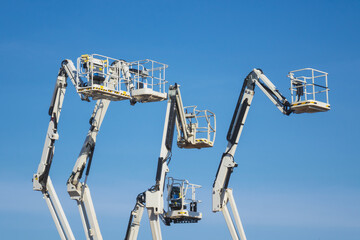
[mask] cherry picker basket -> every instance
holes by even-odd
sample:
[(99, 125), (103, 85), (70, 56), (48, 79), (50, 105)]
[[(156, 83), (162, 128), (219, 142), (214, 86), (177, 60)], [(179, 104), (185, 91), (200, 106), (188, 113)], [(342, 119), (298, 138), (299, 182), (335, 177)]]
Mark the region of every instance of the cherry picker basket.
[(311, 68), (306, 68), (302, 69), (296, 70), (289, 72), (289, 76), (291, 83), (290, 91), (291, 89), (291, 102), (292, 100), (291, 109), (296, 113), (309, 113), (324, 112), (330, 110), (330, 107), (328, 94), (329, 90), (328, 85), (328, 81), (327, 77), (328, 73)]
[(131, 98), (130, 93), (130, 84), (129, 63), (123, 60), (119, 60), (112, 58), (96, 54), (87, 55), (87, 54), (82, 56), (77, 59), (77, 92), (83, 94), (84, 96), (91, 97), (95, 100), (98, 99), (108, 99), (114, 101), (126, 100)]
[(183, 148), (195, 148), (199, 149), (202, 148), (213, 147), (215, 139), (216, 133), (216, 117), (214, 113), (208, 110), (197, 110), (197, 106), (187, 106), (189, 107), (184, 107), (187, 131), (188, 135), (188, 139), (185, 140), (180, 133), (178, 127), (178, 136), (177, 143), (178, 147)]
[[(170, 225), (171, 222), (176, 223), (195, 223), (202, 219), (202, 213), (198, 211), (198, 204), (202, 201), (196, 200), (195, 193), (196, 189), (201, 188), (201, 185), (192, 184), (187, 180), (175, 179), (169, 176), (167, 187), (167, 202), (168, 207), (166, 212), (164, 212), (164, 219), (166, 224)], [(191, 198), (187, 198), (188, 191), (191, 191)]]
[(165, 77), (165, 70), (168, 66), (165, 64), (154, 61), (154, 60), (147, 59), (143, 60), (132, 62), (129, 70), (132, 76), (134, 86), (131, 91), (131, 95), (135, 101), (140, 102), (151, 102), (162, 101), (167, 99), (167, 95), (165, 86), (166, 82)]

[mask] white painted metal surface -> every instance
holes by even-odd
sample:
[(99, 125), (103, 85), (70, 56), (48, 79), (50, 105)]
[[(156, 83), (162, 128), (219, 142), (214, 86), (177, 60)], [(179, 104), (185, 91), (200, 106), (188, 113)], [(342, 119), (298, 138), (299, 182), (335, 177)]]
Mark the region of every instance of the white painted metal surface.
[[(294, 112), (297, 113), (303, 113), (293, 108), (294, 104), (289, 103), (287, 99), (277, 90), (275, 86), (263, 73), (261, 69), (253, 69), (245, 79), (243, 85), (234, 113), (228, 132), (227, 137), (228, 144), (222, 157), (220, 163), (215, 179), (213, 187), (213, 204), (212, 208), (213, 212), (222, 212), (226, 221), (230, 233), (233, 239), (238, 240), (246, 240), (246, 237), (235, 201), (233, 197), (232, 189), (228, 188), (229, 181), (234, 168), (238, 166), (234, 160), (234, 156), (248, 113), (254, 94), (255, 85), (259, 87), (264, 93), (284, 115), (289, 115)], [(226, 204), (230, 202), (233, 218), (232, 219)], [(295, 77), (291, 75), (293, 82), (297, 81)], [(326, 89), (327, 87), (327, 79), (326, 81)]]
[[(70, 227), (50, 179), (49, 174), (54, 153), (55, 146), (55, 142), (59, 137), (57, 130), (58, 123), (67, 85), (66, 79), (69, 78), (80, 96), (81, 100), (90, 101), (90, 98), (97, 100), (90, 122), (91, 126), (73, 170), (67, 184), (69, 194), (72, 199), (76, 200), (80, 213), (85, 233), (87, 239), (101, 240), (102, 238), (91, 197), (89, 188), (86, 184), (94, 151), (96, 141), (96, 137), (109, 105), (110, 101), (129, 100), (132, 105), (138, 102), (148, 102), (161, 101), (167, 99), (167, 94), (165, 91), (165, 71), (167, 65), (150, 60), (132, 62), (128, 62), (96, 54), (86, 54), (78, 58), (76, 68), (71, 60), (64, 60), (60, 69), (56, 83), (49, 110), (50, 120), (41, 159), (36, 173), (33, 178), (33, 189), (42, 192), (59, 233), (61, 239), (72, 240), (74, 237)], [(87, 165), (85, 180), (81, 183), (81, 178), (84, 172)], [(148, 63), (152, 64), (152, 68), (146, 67)]]
[(296, 113), (308, 113), (325, 112), (330, 110), (329, 96), (328, 79), (328, 73), (318, 70), (311, 68), (305, 68), (303, 69), (295, 70), (289, 72), (288, 76), (290, 79), (290, 88), (291, 94), (292, 110)]
[[(191, 129), (193, 125), (187, 121), (187, 118), (193, 116), (186, 115), (182, 102), (179, 85), (170, 86), (168, 94), (169, 96), (167, 104), (163, 134), (159, 159), (158, 160), (158, 165), (155, 185), (143, 193), (146, 198), (140, 201), (141, 198), (137, 197), (137, 202), (131, 214), (126, 236), (125, 239), (129, 240), (129, 239), (133, 240), (137, 238), (139, 227), (139, 223), (132, 224), (134, 220), (133, 216), (136, 215), (138, 219), (141, 219), (142, 208), (137, 208), (139, 204), (144, 204), (147, 209), (153, 239), (155, 240), (162, 239), (160, 224), (160, 220), (164, 218), (164, 186), (166, 178), (166, 175), (169, 171), (168, 164), (173, 154), (171, 154), (174, 129), (176, 127), (181, 137), (187, 144), (191, 144), (190, 138), (195, 132)], [(202, 148), (194, 142), (192, 144), (198, 148)], [(216, 127), (213, 124), (212, 128), (215, 132)]]

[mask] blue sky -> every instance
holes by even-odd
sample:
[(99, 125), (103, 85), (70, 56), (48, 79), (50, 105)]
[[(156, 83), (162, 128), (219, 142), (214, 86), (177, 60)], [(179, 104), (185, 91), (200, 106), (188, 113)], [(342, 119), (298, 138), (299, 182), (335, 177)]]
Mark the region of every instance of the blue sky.
[[(0, 99), (3, 103), (0, 121), (0, 160), (0, 232), (3, 239), (58, 239), (58, 235), (46, 205), (39, 192), (32, 191), (31, 179), (39, 163), (49, 118), (47, 113), (60, 63), (65, 58), (74, 60), (83, 53), (95, 53), (131, 61), (148, 58), (168, 64), (167, 79), (170, 84), (180, 83), (184, 105), (198, 105), (199, 109), (211, 109), (217, 116), (217, 137), (214, 149), (182, 150), (174, 147), (170, 176), (187, 179), (204, 187), (197, 194), (203, 202), (200, 208), (205, 218), (197, 224), (162, 226), (164, 239), (230, 239), (222, 213), (211, 213), (211, 190), (220, 158), (226, 146), (225, 137), (244, 77), (255, 67), (260, 67), (286, 97), (290, 97), (287, 75), (288, 71), (305, 67), (312, 67), (329, 73), (331, 111), (326, 113), (283, 116), (258, 88), (235, 157), (239, 165), (233, 172), (231, 183), (248, 239), (254, 240), (263, 239), (273, 240), (328, 239), (360, 240), (360, 228), (359, 125), (360, 113), (357, 107), (360, 58), (359, 42), (360, 34), (360, 1), (156, 1), (8, 1), (2, 3), (0, 19), (0, 52), (1, 78)], [(131, 105), (127, 102), (112, 102), (110, 106), (99, 135), (89, 182), (104, 239), (122, 239), (125, 234), (129, 214), (135, 202), (136, 195), (153, 185), (160, 148), (166, 106), (165, 102)], [(59, 125), (60, 138), (57, 143), (51, 177), (77, 239), (85, 239), (75, 201), (69, 200), (65, 183), (70, 174), (89, 127), (88, 123), (94, 104), (80, 101), (73, 87), (69, 84)], [(145, 214), (138, 239), (150, 239), (151, 233)]]

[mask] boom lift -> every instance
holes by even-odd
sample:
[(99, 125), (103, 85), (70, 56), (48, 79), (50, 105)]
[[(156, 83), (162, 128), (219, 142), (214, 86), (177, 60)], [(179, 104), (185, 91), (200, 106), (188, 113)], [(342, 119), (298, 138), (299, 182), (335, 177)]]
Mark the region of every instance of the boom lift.
[[(197, 205), (202, 201), (196, 200), (195, 195), (195, 190), (201, 187), (200, 185), (192, 184), (185, 180), (175, 179), (171, 177), (168, 177), (167, 191), (168, 193), (167, 199), (168, 203), (168, 211), (164, 215), (165, 224), (169, 226), (171, 222), (178, 223), (195, 223), (202, 219), (202, 214), (199, 212), (197, 212)], [(191, 190), (191, 198), (186, 198), (188, 190)], [(191, 202), (187, 202), (188, 199)]]
[(75, 67), (71, 61), (64, 61), (59, 71), (49, 110), (50, 120), (46, 136), (40, 163), (36, 174), (34, 174), (33, 181), (33, 189), (37, 191), (41, 191), (50, 211), (60, 236), (64, 240), (71, 239), (69, 240), (75, 239), (71, 229), (61, 205), (54, 188), (49, 174), (55, 149), (55, 142), (59, 137), (57, 130), (57, 127), (59, 120), (67, 85), (66, 80), (68, 76), (75, 87), (77, 85), (74, 74)]
[[(330, 110), (330, 105), (328, 99), (327, 73), (309, 68), (289, 72), (291, 83), (292, 104), (281, 94), (267, 77), (263, 73), (261, 69), (255, 69), (245, 78), (229, 129), (227, 135), (228, 144), (225, 151), (222, 156), (213, 186), (213, 190), (212, 194), (213, 204), (212, 208), (213, 212), (222, 212), (226, 221), (229, 230), (231, 235), (234, 240), (246, 240), (245, 234), (232, 192), (232, 189), (228, 188), (229, 181), (234, 168), (237, 167), (234, 157), (237, 146), (254, 94), (255, 85), (259, 87), (283, 114), (288, 115), (292, 113), (307, 113), (324, 112)], [(234, 221), (231, 217), (227, 205), (228, 201), (230, 204)], [(319, 101), (319, 96), (323, 97), (324, 101)], [(319, 81), (324, 81), (320, 85)]]
[[(201, 111), (197, 110), (195, 106), (184, 108), (181, 97), (179, 85), (169, 86), (167, 107), (160, 154), (158, 161), (155, 185), (146, 191), (137, 196), (135, 207), (131, 213), (125, 239), (129, 240), (133, 240), (137, 239), (138, 234), (143, 213), (146, 207), (148, 213), (153, 240), (162, 240), (160, 225), (160, 218), (167, 226), (172, 222), (176, 223), (185, 222), (197, 222), (201, 217), (201, 213), (198, 213), (195, 205), (189, 212), (182, 211), (178, 211), (170, 207), (170, 212), (165, 212), (163, 198), (166, 175), (169, 171), (169, 165), (172, 154), (172, 148), (174, 129), (176, 124), (178, 134), (177, 143), (180, 148), (203, 148), (212, 147), (215, 139), (216, 127), (216, 119), (214, 114), (207, 110)], [(180, 201), (180, 209), (184, 209), (184, 202)], [(201, 121), (205, 123), (205, 126), (201, 124)]]
[[(42, 191), (45, 200), (49, 208), (61, 239), (75, 239), (55, 191), (49, 175), (55, 147), (55, 142), (59, 137), (57, 128), (67, 85), (66, 79), (69, 78), (76, 89), (81, 99), (86, 101), (97, 100), (93, 113), (90, 119), (90, 128), (72, 173), (67, 183), (69, 193), (71, 198), (77, 201), (87, 239), (102, 239), (89, 189), (86, 183), (89, 173), (96, 141), (96, 137), (109, 105), (110, 101), (119, 101), (129, 99), (132, 104), (139, 102), (148, 102), (161, 101), (167, 99), (167, 94), (165, 91), (165, 71), (167, 65), (150, 60), (144, 60), (129, 63), (123, 60), (119, 60), (101, 55), (94, 54), (92, 55), (83, 55), (77, 59), (77, 69), (71, 60), (67, 60), (63, 61), (57, 79), (49, 110), (50, 120), (42, 155), (37, 172), (33, 178), (33, 189), (37, 191)], [(89, 162), (86, 170), (84, 183), (80, 181), (86, 166), (88, 160)], [(147, 72), (147, 76), (141, 75), (145, 68)], [(138, 91), (146, 88), (145, 92)]]

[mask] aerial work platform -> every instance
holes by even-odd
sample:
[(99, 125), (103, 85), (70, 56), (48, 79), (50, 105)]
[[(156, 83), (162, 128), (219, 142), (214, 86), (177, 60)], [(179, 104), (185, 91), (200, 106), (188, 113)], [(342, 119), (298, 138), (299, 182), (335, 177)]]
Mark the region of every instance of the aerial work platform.
[(77, 59), (76, 84), (76, 91), (86, 99), (91, 98), (95, 100), (100, 99), (107, 99), (111, 101), (118, 101), (130, 99), (133, 104), (137, 102), (153, 102), (162, 101), (167, 99), (165, 73), (165, 69), (169, 66), (149, 59), (131, 62), (112, 58), (96, 54), (85, 54)]
[[(176, 223), (195, 223), (202, 219), (202, 213), (198, 212), (197, 205), (202, 201), (196, 200), (195, 196), (195, 192), (197, 188), (201, 188), (201, 185), (192, 184), (185, 180), (175, 179), (169, 176), (167, 187), (168, 194), (167, 198), (168, 204), (168, 211), (164, 215), (165, 224), (169, 226), (171, 222)], [(186, 198), (187, 193), (191, 188), (191, 198)]]
[(325, 112), (331, 109), (330, 108), (328, 93), (329, 91), (327, 77), (328, 73), (311, 68), (306, 68), (302, 69), (296, 70), (289, 72), (289, 76), (291, 83), (290, 91), (291, 89), (291, 109), (295, 113), (308, 113)]
[(167, 99), (167, 95), (165, 85), (166, 82), (165, 77), (165, 70), (168, 66), (165, 64), (161, 63), (148, 59), (144, 60), (136, 61), (131, 63), (130, 73), (132, 73), (132, 78), (134, 82), (134, 87), (131, 93), (132, 97), (138, 102), (153, 102), (162, 101)]
[(118, 101), (131, 99), (129, 86), (130, 80), (130, 75), (127, 76), (126, 72), (126, 68), (129, 69), (128, 64), (124, 61), (96, 54), (85, 54), (77, 59), (77, 85), (76, 89), (78, 93), (80, 93), (89, 98), (90, 96), (93, 100), (102, 99), (107, 99), (111, 101)]
[(177, 143), (178, 147), (190, 149), (191, 148), (198, 148), (196, 149), (204, 148), (213, 147), (215, 139), (216, 130), (215, 125), (216, 127), (216, 119), (214, 113), (208, 110), (197, 110), (197, 106), (189, 106), (184, 108), (185, 112), (186, 126), (188, 133), (188, 137), (186, 140), (182, 138), (180, 134), (178, 134), (178, 139)]

